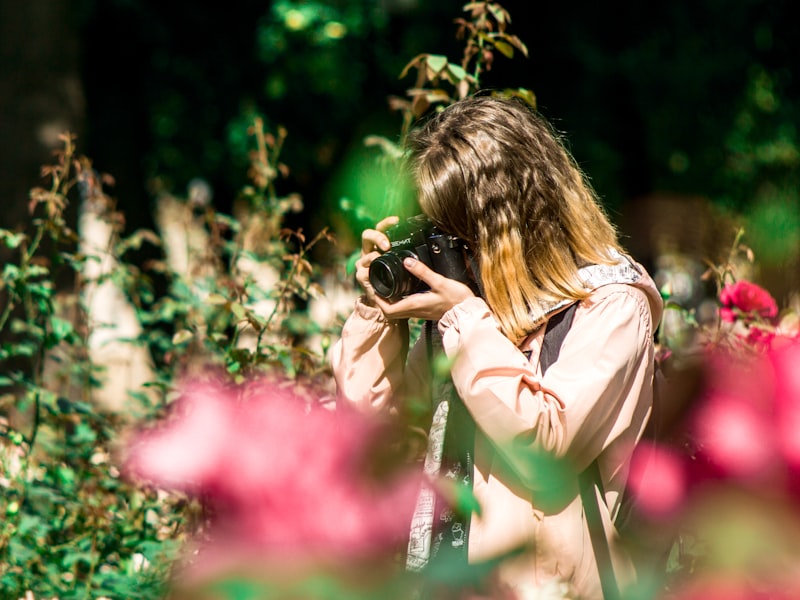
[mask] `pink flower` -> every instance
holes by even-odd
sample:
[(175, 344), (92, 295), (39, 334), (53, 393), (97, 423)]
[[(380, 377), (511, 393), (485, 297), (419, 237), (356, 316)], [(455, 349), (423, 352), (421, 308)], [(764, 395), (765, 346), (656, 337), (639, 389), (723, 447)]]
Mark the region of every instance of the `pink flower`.
[(636, 448), (632, 457), (628, 482), (628, 487), (640, 511), (647, 517), (657, 519), (672, 515), (681, 507), (686, 493), (686, 476), (682, 458), (675, 450), (642, 440)]
[(747, 331), (747, 335), (743, 338), (748, 344), (758, 350), (768, 350), (771, 346), (776, 336), (775, 332), (767, 330), (757, 326), (750, 326)]
[(701, 480), (711, 476), (737, 479), (744, 482), (757, 483), (772, 475), (782, 462), (776, 434), (774, 386), (774, 373), (763, 353), (750, 353), (741, 354), (724, 350), (715, 350), (706, 357), (706, 389), (697, 399), (690, 426), (697, 452), (692, 466), (693, 474)]
[(777, 455), (776, 440), (772, 421), (770, 415), (745, 399), (724, 393), (718, 393), (703, 403), (698, 412), (696, 423), (696, 434), (701, 454), (726, 475), (747, 480), (757, 478), (771, 467)]
[(775, 376), (776, 431), (781, 451), (788, 464), (796, 470), (800, 470), (800, 340), (795, 338), (778, 347), (774, 348), (768, 357)]
[(719, 299), (722, 305), (720, 316), (725, 322), (732, 322), (736, 320), (737, 312), (744, 313), (745, 317), (757, 316), (766, 319), (774, 319), (778, 313), (777, 303), (771, 295), (761, 287), (746, 280), (742, 280), (735, 283), (726, 285), (720, 292)]
[(665, 596), (664, 599), (677, 600), (793, 600), (797, 598), (800, 587), (797, 581), (780, 581), (776, 579), (769, 581), (755, 581), (741, 574), (720, 572), (711, 574), (701, 574), (693, 578)]
[(185, 385), (168, 418), (156, 428), (140, 433), (130, 446), (127, 473), (167, 488), (182, 490), (202, 497), (208, 504), (213, 519), (206, 559), (254, 554), (262, 558), (300, 561), (326, 557), (331, 560), (368, 556), (391, 549), (406, 536), (420, 481), (419, 476), (384, 464), (379, 479), (368, 475), (379, 470), (369, 463), (376, 449), (386, 456), (387, 429), (380, 423), (348, 410), (329, 411), (296, 395), (284, 385), (271, 381), (254, 381), (237, 388), (209, 383), (190, 383)]

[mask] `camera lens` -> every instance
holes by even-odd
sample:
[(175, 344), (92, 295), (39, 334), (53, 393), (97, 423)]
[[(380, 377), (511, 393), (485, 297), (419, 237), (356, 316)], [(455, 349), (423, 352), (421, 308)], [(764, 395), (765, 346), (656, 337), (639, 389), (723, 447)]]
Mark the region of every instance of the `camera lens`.
[(393, 253), (385, 253), (371, 263), (369, 269), (369, 280), (377, 295), (388, 300), (398, 299), (412, 291), (413, 278), (403, 266), (401, 257)]

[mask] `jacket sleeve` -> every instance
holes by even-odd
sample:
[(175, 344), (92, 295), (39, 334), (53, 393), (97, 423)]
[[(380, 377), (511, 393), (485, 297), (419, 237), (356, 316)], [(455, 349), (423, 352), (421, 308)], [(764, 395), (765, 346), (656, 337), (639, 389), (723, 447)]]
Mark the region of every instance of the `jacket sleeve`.
[(405, 320), (388, 321), (378, 308), (366, 305), (359, 299), (343, 327), (341, 336), (332, 349), (331, 362), (340, 402), (345, 402), (362, 411), (375, 412), (389, 411), (392, 407), (395, 394), (402, 387), (408, 342), (408, 326)]
[(480, 429), (502, 454), (525, 486), (534, 490), (546, 487), (548, 482), (538, 480), (530, 459), (530, 450), (543, 450), (558, 458), (564, 458), (578, 471), (583, 470), (623, 432), (629, 429), (640, 398), (639, 392), (653, 372), (647, 366), (652, 350), (649, 306), (643, 294), (630, 286), (618, 285), (610, 292), (592, 296), (579, 304), (572, 326), (563, 343), (559, 357), (543, 378), (536, 372), (537, 356), (531, 361), (501, 333), (487, 305), (480, 298), (466, 300), (446, 313), (440, 322), (445, 351), (453, 362), (452, 375), (457, 389)]

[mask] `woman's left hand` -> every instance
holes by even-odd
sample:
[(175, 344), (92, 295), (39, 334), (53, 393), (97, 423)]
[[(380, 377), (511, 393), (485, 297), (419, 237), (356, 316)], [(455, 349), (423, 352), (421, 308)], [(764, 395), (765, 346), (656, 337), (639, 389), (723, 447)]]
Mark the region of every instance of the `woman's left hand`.
[(418, 260), (411, 258), (405, 258), (403, 264), (408, 272), (424, 282), (429, 286), (430, 290), (410, 295), (391, 303), (377, 296), (374, 301), (388, 319), (417, 318), (438, 321), (444, 313), (457, 304), (475, 295), (468, 286), (458, 281), (447, 278), (437, 273)]

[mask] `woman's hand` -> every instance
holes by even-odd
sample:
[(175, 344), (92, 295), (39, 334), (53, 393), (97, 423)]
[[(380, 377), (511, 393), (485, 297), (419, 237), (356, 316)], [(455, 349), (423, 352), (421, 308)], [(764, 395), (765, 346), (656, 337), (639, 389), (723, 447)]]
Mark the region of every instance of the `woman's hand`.
[(369, 305), (375, 306), (377, 297), (369, 279), (369, 265), (380, 255), (391, 247), (390, 241), (384, 232), (390, 227), (400, 222), (398, 216), (391, 216), (380, 221), (374, 229), (367, 229), (362, 234), (362, 249), (361, 256), (356, 262), (356, 279), (365, 292), (364, 302)]
[(426, 283), (431, 290), (413, 294), (391, 303), (377, 296), (374, 296), (375, 305), (379, 307), (388, 319), (417, 318), (438, 321), (444, 313), (457, 304), (464, 300), (474, 296), (472, 290), (463, 283), (445, 277), (437, 273), (418, 260), (411, 258), (405, 258), (403, 262), (404, 266), (409, 273)]

